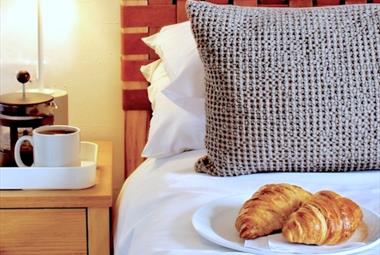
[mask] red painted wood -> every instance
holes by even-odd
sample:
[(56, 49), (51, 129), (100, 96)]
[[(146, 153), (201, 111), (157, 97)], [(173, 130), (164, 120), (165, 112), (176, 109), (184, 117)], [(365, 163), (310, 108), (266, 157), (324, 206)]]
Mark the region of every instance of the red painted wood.
[[(149, 59), (158, 59), (159, 57), (155, 52), (154, 50), (150, 48), (149, 53)], [(159, 32), (161, 28), (159, 27), (150, 27), (149, 30), (149, 35), (152, 35)]]
[(121, 59), (121, 77), (123, 81), (145, 81), (145, 77), (141, 74), (140, 70), (140, 66), (148, 64), (152, 62), (152, 60), (147, 60), (135, 61)]
[(149, 35), (152, 35), (159, 32), (161, 28), (162, 27), (150, 27), (149, 30)]
[(122, 52), (123, 55), (130, 54), (147, 54), (150, 52), (150, 48), (144, 44), (141, 38), (148, 36), (148, 33), (143, 33), (127, 34), (123, 33), (121, 36), (122, 42), (121, 46)]
[(210, 2), (216, 4), (228, 4), (228, 0), (207, 0), (205, 1)]
[(373, 0), (373, 3), (380, 3), (380, 0)]
[(346, 0), (345, 3), (345, 4), (349, 5), (350, 4), (363, 4), (368, 2), (365, 0)]
[(334, 5), (338, 5), (340, 4), (340, 0), (316, 0), (316, 6), (323, 6)]
[(258, 5), (258, 1), (256, 0), (235, 0), (234, 3), (235, 5), (244, 6), (256, 6)]
[(158, 26), (164, 26), (170, 24), (176, 23), (176, 5), (153, 5), (149, 6), (121, 6), (121, 27), (131, 27)]
[(154, 50), (150, 50), (149, 53), (149, 58), (150, 60), (154, 60), (159, 59), (159, 57), (155, 52)]
[(313, 5), (313, 4), (312, 0), (289, 0), (289, 6), (292, 7), (312, 7)]
[(274, 8), (286, 8), (290, 6), (287, 4), (259, 4), (258, 7)]
[(186, 7), (186, 0), (177, 0), (177, 23), (185, 21), (189, 18), (187, 18)]
[(138, 89), (132, 90), (124, 89), (123, 92), (123, 100), (122, 98), (123, 105), (123, 109), (124, 111), (131, 110), (142, 110), (151, 111), (151, 105), (148, 99), (147, 90), (143, 89)]
[(275, 5), (288, 6), (288, 2), (285, 0), (258, 0), (258, 5)]
[(172, 0), (149, 0), (148, 3), (148, 5), (168, 5), (172, 4)]

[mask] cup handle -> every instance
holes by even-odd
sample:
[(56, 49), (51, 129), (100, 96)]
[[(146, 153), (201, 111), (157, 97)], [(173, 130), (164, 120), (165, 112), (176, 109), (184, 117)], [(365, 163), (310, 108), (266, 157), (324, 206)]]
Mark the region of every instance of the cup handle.
[(21, 146), (24, 141), (29, 141), (32, 145), (33, 147), (33, 140), (32, 136), (21, 136), (17, 141), (15, 145), (14, 152), (14, 156), (16, 163), (18, 167), (28, 167), (23, 162), (20, 155), (20, 150)]

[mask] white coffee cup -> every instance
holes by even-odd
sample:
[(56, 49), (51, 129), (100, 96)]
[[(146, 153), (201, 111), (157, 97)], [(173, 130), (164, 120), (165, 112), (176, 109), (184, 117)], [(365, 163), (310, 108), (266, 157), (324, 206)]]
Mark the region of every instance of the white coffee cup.
[(33, 130), (33, 136), (23, 136), (18, 139), (15, 145), (14, 154), (16, 164), (20, 167), (26, 167), (20, 156), (20, 147), (24, 141), (29, 141), (33, 147), (33, 156), (34, 162), (32, 166), (37, 167), (67, 167), (80, 166), (80, 129), (76, 127), (64, 125), (51, 125), (49, 126), (42, 126)]

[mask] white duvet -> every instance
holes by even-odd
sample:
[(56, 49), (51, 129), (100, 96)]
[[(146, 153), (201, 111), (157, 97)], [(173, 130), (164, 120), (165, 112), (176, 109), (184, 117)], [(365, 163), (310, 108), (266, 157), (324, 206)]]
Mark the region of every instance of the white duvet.
[[(284, 182), (298, 185), (313, 192), (324, 189), (333, 190), (356, 201), (360, 205), (380, 214), (380, 171), (347, 173), (272, 173), (233, 177), (214, 177), (194, 172), (193, 167), (195, 161), (206, 152), (201, 150), (183, 153), (176, 156), (163, 159), (148, 159), (127, 179), (119, 196), (114, 215), (114, 250), (116, 255), (205, 255), (218, 254), (222, 255), (245, 254), (221, 247), (202, 238), (194, 229), (192, 225), (192, 214), (201, 206), (213, 200), (227, 196), (245, 193), (252, 193), (263, 184)], [(363, 254), (380, 255), (380, 247), (378, 246)]]

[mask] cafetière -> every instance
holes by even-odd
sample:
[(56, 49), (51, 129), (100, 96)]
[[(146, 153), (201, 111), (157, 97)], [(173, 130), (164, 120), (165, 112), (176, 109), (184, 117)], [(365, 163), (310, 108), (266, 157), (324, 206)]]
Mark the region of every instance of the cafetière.
[[(54, 124), (54, 110), (56, 107), (53, 100), (53, 96), (41, 93), (27, 93), (25, 90), (25, 85), (30, 79), (30, 74), (26, 71), (20, 71), (17, 75), (17, 79), (22, 85), (22, 92), (19, 92), (0, 95), (0, 166), (16, 166), (14, 158), (14, 146), (19, 137), (26, 135), (32, 135), (32, 130), (40, 126)], [(33, 154), (31, 146), (28, 142), (24, 142), (21, 148), (21, 157), (26, 164), (31, 164), (33, 161)]]

